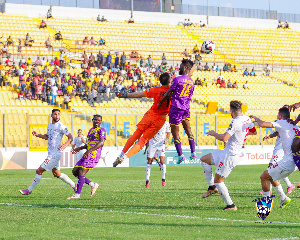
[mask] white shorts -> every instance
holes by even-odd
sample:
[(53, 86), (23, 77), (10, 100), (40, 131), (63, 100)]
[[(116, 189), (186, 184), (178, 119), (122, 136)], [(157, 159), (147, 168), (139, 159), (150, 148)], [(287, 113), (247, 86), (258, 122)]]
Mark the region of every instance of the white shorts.
[(147, 152), (147, 157), (150, 158), (154, 158), (156, 153), (157, 151), (158, 153), (158, 157), (162, 157), (165, 156), (165, 144), (157, 146), (154, 146), (150, 144)]
[(44, 161), (40, 166), (47, 171), (50, 171), (55, 168), (59, 170), (60, 168), (59, 169), (59, 164), (61, 157), (61, 152), (56, 152), (58, 153), (52, 153), (52, 154), (47, 156), (47, 157)]
[(82, 158), (84, 153), (85, 153), (85, 150), (83, 150), (79, 151), (76, 155), (76, 160), (77, 162)]
[(282, 148), (280, 149), (274, 149), (272, 157), (270, 161), (271, 164), (275, 164), (277, 162), (281, 161), (283, 159), (284, 153), (283, 149)]
[(282, 160), (276, 163), (275, 163), (270, 167), (267, 170), (270, 176), (272, 177), (273, 181), (279, 181), (287, 177), (297, 169), (297, 168), (293, 160), (294, 159), (289, 159), (287, 162), (287, 160), (283, 158)]
[(231, 172), (235, 167), (237, 164), (239, 160), (239, 155), (230, 155), (232, 154), (228, 152), (223, 150), (212, 151), (211, 164), (217, 166), (215, 172), (224, 178), (227, 178)]

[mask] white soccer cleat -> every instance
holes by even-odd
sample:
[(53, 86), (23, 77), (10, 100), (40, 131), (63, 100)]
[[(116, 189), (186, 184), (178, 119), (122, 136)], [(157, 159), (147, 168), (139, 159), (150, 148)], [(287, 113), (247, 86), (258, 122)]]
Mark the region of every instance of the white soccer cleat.
[(72, 196), (67, 198), (68, 200), (73, 199), (79, 199), (80, 197), (80, 195), (73, 194), (75, 195)]
[(91, 192), (90, 197), (92, 197), (95, 193), (99, 186), (99, 184), (95, 183), (93, 188), (92, 186), (91, 188)]

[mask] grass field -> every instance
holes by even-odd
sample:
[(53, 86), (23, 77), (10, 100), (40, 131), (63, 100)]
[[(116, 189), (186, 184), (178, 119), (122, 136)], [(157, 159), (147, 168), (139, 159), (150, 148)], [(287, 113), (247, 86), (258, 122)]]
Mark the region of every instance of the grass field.
[[(70, 187), (61, 181), (55, 178), (49, 173), (45, 173), (42, 180), (30, 196), (22, 196), (18, 190), (28, 188), (35, 174), (35, 170), (6, 170), (0, 172), (1, 187), (0, 185), (0, 207), (1, 214), (0, 223), (0, 239), (295, 239), (300, 237), (300, 189), (295, 189), (291, 196), (293, 202), (284, 209), (279, 209), (279, 197), (275, 197), (273, 210), (266, 220), (268, 223), (261, 223), (256, 214), (255, 204), (251, 201), (258, 197), (260, 189), (260, 174), (267, 168), (263, 165), (237, 166), (226, 182), (233, 200), (239, 211), (221, 211), (226, 206), (218, 194), (202, 200), (201, 195), (208, 189), (201, 166), (191, 167), (167, 167), (167, 187), (161, 187), (161, 173), (158, 167), (152, 167), (150, 189), (145, 189), (145, 168), (98, 168), (87, 174), (89, 178), (99, 183), (100, 187), (93, 198), (89, 197), (90, 187), (85, 185), (80, 199), (72, 200), (67, 200), (73, 193)], [(291, 182), (295, 184), (300, 180), (299, 172), (295, 172), (290, 178)], [(64, 169), (61, 171), (71, 176), (71, 169)]]

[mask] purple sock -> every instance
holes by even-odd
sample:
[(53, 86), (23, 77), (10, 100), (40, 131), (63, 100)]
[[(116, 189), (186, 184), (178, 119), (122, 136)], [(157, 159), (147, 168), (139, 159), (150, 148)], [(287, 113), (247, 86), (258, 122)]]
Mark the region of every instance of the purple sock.
[(85, 183), (89, 185), (89, 184), (91, 181), (87, 178), (85, 178)]
[(78, 184), (76, 194), (81, 194), (82, 188), (85, 182), (85, 176), (79, 176)]
[(294, 154), (296, 153), (293, 153), (293, 158), (294, 161), (300, 172), (300, 155), (296, 155), (296, 157)]
[(191, 151), (191, 153), (194, 153), (195, 151), (195, 142), (193, 138), (189, 138), (189, 143)]
[(178, 153), (178, 156), (181, 156), (183, 154), (182, 151), (181, 144), (180, 140), (174, 140), (175, 145), (177, 153)]

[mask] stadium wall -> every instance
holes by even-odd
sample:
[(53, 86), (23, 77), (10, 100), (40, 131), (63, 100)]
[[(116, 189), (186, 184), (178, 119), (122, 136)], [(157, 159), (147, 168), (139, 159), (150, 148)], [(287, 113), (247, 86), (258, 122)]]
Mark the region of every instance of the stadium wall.
[[(31, 151), (24, 149), (19, 150), (11, 149), (6, 150), (1, 148), (0, 153), (0, 170), (17, 169), (37, 169), (43, 161), (47, 158), (48, 152), (46, 151)], [(270, 146), (247, 146), (241, 152), (239, 165), (268, 164), (272, 156), (273, 146), (269, 145)], [(98, 167), (112, 167), (112, 164), (120, 153), (123, 148), (111, 147), (103, 147), (102, 156), (97, 166)], [(146, 166), (146, 155), (143, 154), (144, 150), (140, 152), (120, 165), (120, 167), (137, 167)], [(196, 148), (198, 159), (194, 161), (187, 160), (181, 164), (187, 166), (200, 165), (200, 157), (216, 150), (216, 146), (202, 146)], [(73, 168), (76, 162), (76, 159), (74, 155), (70, 153), (71, 148), (69, 146), (62, 154), (60, 165), (61, 168)], [(176, 166), (177, 154), (174, 146), (170, 146), (169, 150), (166, 151), (166, 166)], [(183, 146), (183, 151), (188, 158), (190, 153), (189, 146)]]
[[(124, 10), (95, 9), (83, 8), (61, 7), (53, 6), (52, 10), (53, 16), (79, 18), (96, 18), (98, 14), (103, 15), (108, 19), (123, 20), (128, 20), (130, 16), (130, 11)], [(164, 22), (176, 25), (179, 22), (183, 22), (184, 20), (189, 18), (192, 22), (199, 23), (199, 21), (206, 22), (208, 17), (204, 15), (194, 15), (182, 14), (168, 13), (152, 12), (148, 12), (134, 11), (134, 19), (137, 21), (143, 21), (160, 22)], [(225, 17), (213, 16), (209, 16), (209, 25), (236, 26), (245, 27), (268, 28), (277, 28), (277, 20), (264, 19), (244, 18)], [(50, 6), (36, 5), (19, 4), (5, 3), (5, 9), (6, 13), (11, 14), (24, 14), (33, 17), (45, 16), (46, 13)], [(290, 23), (290, 27), (300, 31), (300, 23)]]

